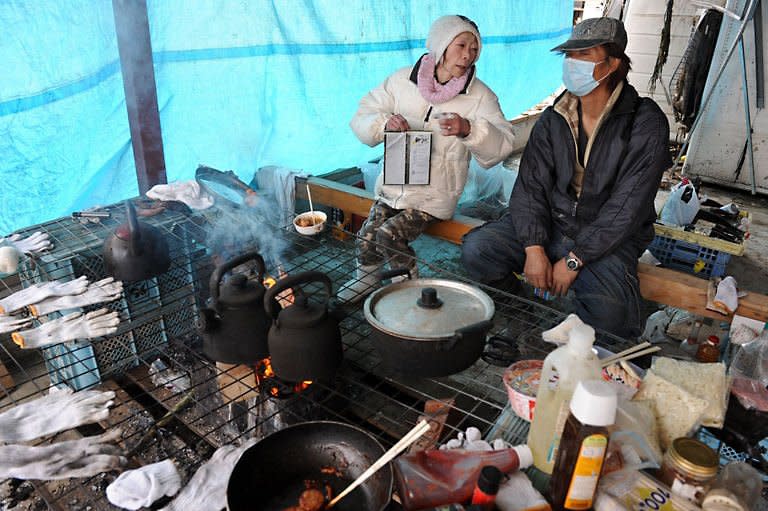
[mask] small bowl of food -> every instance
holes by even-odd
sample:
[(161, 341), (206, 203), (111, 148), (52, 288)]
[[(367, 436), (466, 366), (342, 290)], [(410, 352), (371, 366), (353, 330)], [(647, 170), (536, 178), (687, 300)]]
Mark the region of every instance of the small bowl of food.
[(309, 235), (314, 235), (320, 233), (324, 229), (327, 218), (326, 212), (318, 211), (306, 212), (298, 215), (294, 218), (293, 223), (295, 228), (300, 234)]
[(503, 379), (508, 395), (512, 410), (520, 417), (530, 423), (533, 417), (537, 393), (541, 376), (543, 364), (543, 360), (522, 360), (514, 363), (506, 369), (503, 375)]

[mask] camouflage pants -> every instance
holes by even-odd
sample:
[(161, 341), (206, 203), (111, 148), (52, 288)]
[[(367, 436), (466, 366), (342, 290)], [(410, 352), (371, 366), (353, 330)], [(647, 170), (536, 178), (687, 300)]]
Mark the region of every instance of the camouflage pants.
[(357, 248), (358, 263), (365, 266), (379, 265), (389, 261), (391, 268), (400, 267), (413, 268), (415, 264), (415, 251), (408, 245), (425, 231), (427, 227), (439, 219), (429, 214), (415, 209), (406, 209), (400, 210), (392, 208), (380, 201), (376, 201), (371, 208), (369, 215), (358, 233)]

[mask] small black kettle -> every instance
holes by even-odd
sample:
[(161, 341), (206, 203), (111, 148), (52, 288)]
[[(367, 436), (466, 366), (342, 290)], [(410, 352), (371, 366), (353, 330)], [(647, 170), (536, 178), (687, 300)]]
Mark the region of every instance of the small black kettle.
[(103, 248), (103, 257), (106, 273), (118, 280), (129, 282), (145, 280), (161, 274), (168, 270), (171, 263), (168, 244), (162, 233), (157, 227), (137, 220), (136, 214), (133, 204), (129, 201), (125, 201), (127, 216), (127, 222), (118, 226), (105, 242)]
[[(327, 305), (332, 292), (331, 279), (320, 271), (311, 271), (289, 276), (281, 279), (265, 293), (264, 300), (266, 312), (274, 319), (268, 335), (268, 343), (272, 367), (278, 377), (292, 382), (326, 380), (332, 379), (343, 358), (341, 335), (338, 322), (328, 311)], [(294, 291), (294, 304), (278, 311), (274, 299), (281, 291), (309, 282), (320, 282), (325, 285), (327, 295), (324, 304), (310, 303), (304, 293)]]
[[(201, 309), (198, 323), (198, 327), (203, 337), (203, 352), (212, 360), (233, 364), (251, 364), (268, 357), (267, 336), (271, 322), (264, 309), (264, 299), (265, 289), (262, 283), (265, 271), (264, 259), (257, 252), (250, 252), (234, 258), (216, 267), (210, 278), (210, 307)], [(240, 265), (251, 260), (256, 263), (258, 273), (255, 281), (249, 280), (245, 274), (240, 273), (234, 274), (222, 285), (221, 279), (227, 272)]]

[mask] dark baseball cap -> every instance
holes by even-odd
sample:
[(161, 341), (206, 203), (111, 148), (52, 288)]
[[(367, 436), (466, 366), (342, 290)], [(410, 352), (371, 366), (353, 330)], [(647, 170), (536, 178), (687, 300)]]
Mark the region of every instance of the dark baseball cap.
[(614, 18), (604, 17), (587, 19), (574, 26), (570, 38), (563, 43), (551, 49), (551, 51), (563, 52), (571, 50), (578, 50), (591, 48), (602, 44), (613, 43), (617, 44), (624, 51), (627, 44), (627, 34), (623, 24), (620, 20)]

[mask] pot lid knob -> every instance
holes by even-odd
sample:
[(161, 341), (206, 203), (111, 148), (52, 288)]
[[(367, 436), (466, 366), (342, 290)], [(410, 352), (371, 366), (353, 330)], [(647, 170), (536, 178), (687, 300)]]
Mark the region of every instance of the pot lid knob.
[(437, 289), (430, 287), (421, 289), (421, 297), (417, 301), (417, 305), (423, 308), (431, 309), (435, 309), (439, 308), (443, 305), (443, 301), (437, 297)]

